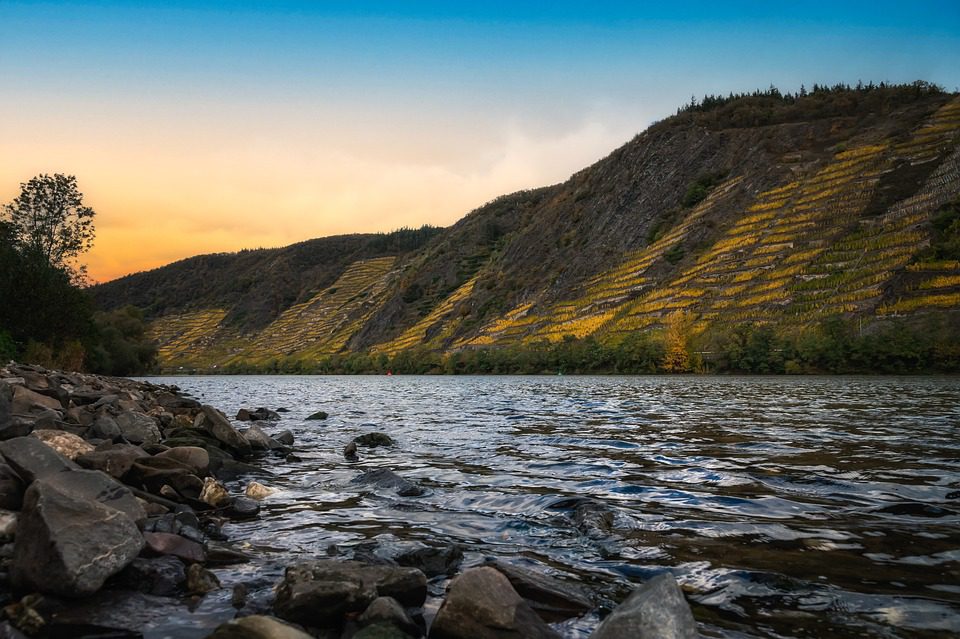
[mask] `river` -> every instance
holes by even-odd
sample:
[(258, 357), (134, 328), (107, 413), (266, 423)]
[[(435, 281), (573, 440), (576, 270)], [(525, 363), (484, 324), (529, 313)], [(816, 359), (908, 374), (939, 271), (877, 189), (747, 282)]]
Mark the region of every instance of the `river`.
[[(631, 586), (663, 571), (672, 571), (684, 589), (705, 637), (941, 637), (960, 633), (960, 378), (830, 377), (574, 377), (224, 376), (157, 378), (233, 415), (240, 407), (288, 408), (272, 431), (293, 430), (300, 462), (270, 458), (272, 476), (259, 480), (279, 490), (266, 501), (259, 520), (225, 526), (234, 544), (259, 557), (254, 563), (216, 571), (226, 586), (243, 581), (264, 598), (287, 564), (373, 539), (462, 544), (467, 567), (495, 557), (590, 586), (601, 605), (624, 599)], [(190, 631), (232, 615), (227, 591), (209, 596), (191, 615), (155, 627), (154, 637), (204, 636)], [(429, 489), (423, 497), (406, 497), (349, 483), (363, 469), (387, 467)], [(575, 527), (562, 503), (574, 497), (597, 499), (614, 513), (612, 529), (601, 531)], [(347, 463), (341, 451), (356, 435), (381, 430), (397, 440), (394, 448), (360, 449), (360, 462)], [(567, 637), (587, 637), (599, 618), (594, 614), (554, 626)], [(424, 615), (429, 621), (441, 599), (430, 597)], [(318, 409), (331, 414), (325, 422), (304, 419)], [(435, 596), (443, 592), (443, 580), (431, 585)]]

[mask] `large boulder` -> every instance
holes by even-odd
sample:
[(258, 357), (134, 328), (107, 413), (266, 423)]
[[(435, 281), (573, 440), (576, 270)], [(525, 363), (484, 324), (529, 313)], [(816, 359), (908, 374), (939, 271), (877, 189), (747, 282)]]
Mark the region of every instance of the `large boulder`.
[(78, 465), (62, 456), (49, 446), (38, 439), (30, 437), (18, 437), (0, 443), (0, 451), (7, 463), (25, 483), (29, 483), (37, 479), (67, 470), (79, 469)]
[(271, 617), (256, 615), (252, 615), (227, 622), (219, 626), (207, 639), (312, 639), (310, 635), (286, 623)]
[(55, 487), (61, 492), (77, 500), (93, 500), (120, 511), (127, 515), (132, 521), (139, 522), (146, 519), (146, 513), (140, 502), (127, 487), (101, 471), (89, 470), (74, 470), (66, 472), (53, 474), (45, 478), (48, 484)]
[(62, 412), (64, 408), (63, 404), (57, 399), (38, 393), (23, 386), (18, 385), (13, 387), (12, 408), (12, 413), (16, 415), (28, 416), (39, 414), (46, 410), (53, 410), (58, 412)]
[(522, 596), (536, 613), (542, 618), (549, 621), (561, 621), (568, 618), (581, 616), (591, 609), (593, 605), (586, 590), (577, 585), (561, 581), (543, 573), (499, 561), (494, 561), (487, 564), (505, 575), (518, 594)]
[(16, 536), (11, 574), (14, 584), (20, 588), (69, 597), (85, 596), (96, 592), (108, 577), (121, 571), (139, 554), (144, 542), (136, 524), (124, 512), (92, 500), (79, 498), (63, 491), (48, 479), (37, 479), (27, 490)]
[(219, 441), (228, 447), (240, 453), (247, 454), (251, 453), (251, 446), (248, 440), (241, 435), (230, 423), (225, 416), (212, 406), (206, 405), (201, 407), (204, 418), (203, 423), (207, 431), (211, 434)]
[(143, 413), (134, 411), (124, 411), (114, 419), (123, 437), (128, 441), (134, 444), (149, 444), (158, 443), (162, 437), (159, 428), (155, 419)]
[(633, 637), (637, 639), (695, 639), (699, 637), (692, 613), (674, 577), (669, 573), (664, 573), (649, 581), (638, 588), (604, 620), (591, 635), (591, 639), (618, 639), (622, 637)]
[(521, 596), (517, 593), (503, 574), (490, 567), (481, 567), (468, 570), (451, 582), (446, 599), (438, 612), (430, 632), (430, 639), (559, 639), (559, 635), (537, 616)]
[(320, 627), (335, 627), (341, 624), (344, 614), (362, 612), (378, 597), (391, 597), (404, 606), (413, 607), (422, 606), (426, 596), (426, 576), (417, 569), (380, 565), (374, 565), (353, 561), (320, 560), (315, 562), (301, 564), (288, 567), (277, 592), (275, 610), (280, 617), (304, 625)]
[(258, 424), (254, 423), (249, 428), (241, 433), (253, 448), (261, 450), (272, 450), (282, 448), (282, 444), (266, 434)]

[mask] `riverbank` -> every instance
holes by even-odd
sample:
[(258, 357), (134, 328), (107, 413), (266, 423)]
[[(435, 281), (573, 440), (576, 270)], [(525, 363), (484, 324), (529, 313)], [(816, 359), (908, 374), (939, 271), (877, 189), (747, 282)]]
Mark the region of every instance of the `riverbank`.
[[(252, 574), (225, 592), (216, 574), (218, 567), (246, 562), (256, 567), (258, 559), (241, 536), (224, 534), (226, 524), (263, 518), (260, 501), (271, 494), (270, 468), (278, 461), (295, 461), (299, 453), (292, 433), (282, 428), (282, 407), (241, 410), (235, 420), (168, 385), (10, 365), (0, 370), (0, 510), (4, 575), (0, 585), (4, 606), (4, 632), (43, 637), (146, 636), (157, 619), (205, 606), (204, 600), (230, 601), (207, 620), (228, 621), (213, 632), (213, 637), (375, 637), (424, 636), (457, 638), (495, 636), (556, 637), (565, 620), (599, 613), (602, 606), (588, 588), (489, 558), (485, 565), (460, 569), (464, 549), (454, 544), (400, 544), (354, 547), (345, 555), (335, 547), (317, 548), (315, 557), (286, 566), (282, 576), (264, 588), (265, 575)], [(667, 573), (641, 586), (594, 631), (593, 636), (696, 636), (692, 614), (673, 578)], [(384, 468), (363, 471), (352, 482), (412, 498), (423, 493), (423, 487)], [(585, 498), (569, 508), (583, 526), (603, 525), (610, 515), (600, 504)], [(438, 610), (423, 611), (428, 592), (444, 586)], [(355, 438), (354, 452), (387, 442), (389, 437)], [(205, 636), (209, 631), (195, 629), (181, 636)]]

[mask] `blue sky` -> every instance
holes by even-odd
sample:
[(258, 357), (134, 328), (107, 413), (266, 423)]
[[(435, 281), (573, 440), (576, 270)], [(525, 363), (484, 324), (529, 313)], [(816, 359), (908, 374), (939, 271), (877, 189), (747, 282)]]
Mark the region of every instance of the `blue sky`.
[[(74, 173), (97, 209), (100, 243), (91, 258), (91, 271), (101, 279), (198, 252), (282, 244), (324, 234), (388, 229), (426, 222), (448, 224), (499, 193), (559, 181), (606, 154), (695, 95), (751, 90), (775, 84), (789, 91), (815, 83), (930, 80), (955, 91), (960, 85), (960, 2), (727, 2), (652, 3), (632, 2), (22, 2), (0, 1), (0, 200), (9, 201), (20, 182), (43, 170)], [(161, 236), (181, 238), (134, 250), (126, 248)]]

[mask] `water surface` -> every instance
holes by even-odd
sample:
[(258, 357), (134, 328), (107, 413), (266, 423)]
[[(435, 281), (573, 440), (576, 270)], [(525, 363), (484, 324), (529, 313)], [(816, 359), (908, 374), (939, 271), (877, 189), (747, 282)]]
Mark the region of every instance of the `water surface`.
[[(286, 564), (378, 538), (462, 544), (467, 567), (492, 556), (591, 586), (600, 605), (613, 606), (635, 585), (665, 570), (674, 573), (686, 593), (705, 637), (943, 637), (960, 633), (960, 378), (753, 377), (561, 377), (251, 376), (159, 378), (232, 415), (241, 407), (289, 408), (275, 429), (293, 430), (301, 462), (270, 461), (275, 476), (260, 480), (281, 490), (267, 501), (260, 520), (225, 527), (235, 542), (261, 557), (255, 564), (218, 572), (225, 584), (247, 581), (267, 592)], [(404, 498), (349, 483), (363, 469), (386, 467), (429, 488), (425, 496)], [(579, 497), (596, 499), (614, 513), (612, 530), (575, 526), (564, 500)], [(346, 463), (340, 452), (353, 437), (371, 431), (385, 431), (398, 442), (394, 448), (362, 449), (360, 463)], [(208, 597), (191, 622), (231, 616), (226, 593)], [(599, 620), (595, 614), (556, 627), (567, 637), (586, 637)], [(190, 636), (172, 622), (155, 636)], [(305, 421), (317, 409), (331, 413), (327, 421)], [(429, 620), (440, 600), (432, 596), (425, 612)], [(446, 582), (432, 583), (432, 593), (440, 595)]]

